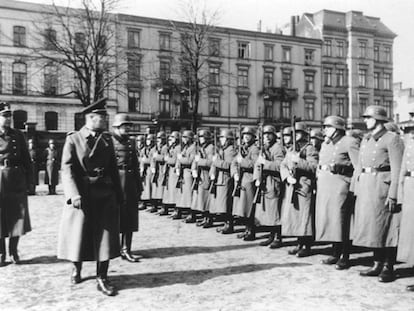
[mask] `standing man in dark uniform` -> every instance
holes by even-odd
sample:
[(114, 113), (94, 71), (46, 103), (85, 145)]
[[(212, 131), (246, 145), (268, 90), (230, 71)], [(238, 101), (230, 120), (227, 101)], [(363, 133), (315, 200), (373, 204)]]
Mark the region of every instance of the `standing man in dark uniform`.
[(49, 191), (49, 195), (56, 195), (56, 186), (59, 181), (59, 154), (53, 139), (50, 139), (48, 143), (48, 147), (46, 148), (44, 153), (45, 163), (45, 176), (44, 183), (48, 185)]
[(120, 113), (114, 116), (112, 141), (113, 141), (122, 188), (125, 199), (125, 203), (120, 208), (120, 213), (121, 253), (121, 258), (130, 262), (137, 262), (140, 260), (131, 254), (131, 248), (133, 232), (137, 232), (139, 227), (138, 202), (142, 189), (142, 184), (139, 172), (139, 166), (135, 151), (134, 140), (130, 139), (129, 134), (132, 124), (127, 113)]
[(81, 283), (81, 269), (83, 261), (97, 261), (96, 275), (97, 289), (107, 296), (112, 296), (116, 294), (116, 290), (108, 281), (107, 275), (110, 259), (120, 256), (119, 233), (119, 207), (124, 201), (113, 143), (110, 134), (103, 132), (106, 125), (106, 98), (103, 98), (83, 109), (86, 121), (84, 126), (78, 132), (69, 133), (66, 139), (62, 154), (62, 181), (66, 204), (63, 209), (58, 242), (58, 258), (72, 261), (74, 265), (71, 280), (72, 284)]
[[(136, 136), (136, 154), (138, 161), (138, 163), (140, 163), (139, 159), (141, 158), (141, 154), (143, 154), (145, 146), (145, 139), (144, 135), (141, 134)], [(138, 204), (138, 209), (140, 210), (144, 210), (146, 209), (145, 204), (141, 199)], [(141, 189), (143, 189), (143, 180), (141, 177)], [(141, 173), (140, 176), (142, 177)]]
[(19, 130), (11, 128), (11, 112), (9, 104), (5, 103), (0, 103), (0, 267), (6, 265), (6, 251), (5, 238), (9, 237), (9, 254), (13, 263), (18, 264), (20, 261), (18, 253), (18, 243), (20, 237), (31, 230), (30, 220), (28, 208), (27, 191), (30, 186), (32, 172), (30, 168), (30, 157), (25, 139), (23, 135)]
[(33, 139), (29, 139), (28, 142), (28, 149), (30, 157), (31, 163), (30, 167), (32, 180), (27, 182), (28, 183), (30, 187), (28, 190), (28, 194), (31, 195), (35, 195), (36, 193), (36, 187), (39, 183), (39, 177), (38, 172), (39, 172), (37, 152), (34, 143)]
[(395, 133), (387, 131), (384, 125), (388, 120), (386, 111), (382, 106), (372, 105), (367, 107), (363, 117), (369, 133), (362, 139), (359, 155), (359, 159), (355, 175), (356, 179), (355, 188), (356, 198), (353, 237), (353, 245), (374, 248), (374, 264), (370, 269), (359, 272), (361, 276), (378, 276), (379, 282), (390, 282), (395, 279), (394, 266), (396, 259), (400, 219), (399, 209), (397, 205), (397, 190), (404, 147), (402, 139)]

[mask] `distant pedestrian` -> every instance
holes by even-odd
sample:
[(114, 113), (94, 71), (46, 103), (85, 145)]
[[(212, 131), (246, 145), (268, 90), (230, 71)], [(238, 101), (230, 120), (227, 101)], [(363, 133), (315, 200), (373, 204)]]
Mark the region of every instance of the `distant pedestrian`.
[(48, 185), (49, 195), (56, 195), (56, 187), (59, 182), (59, 170), (60, 164), (59, 162), (60, 156), (53, 139), (49, 139), (48, 146), (44, 151), (45, 165), (45, 176), (44, 183)]
[(28, 181), (28, 186), (30, 186), (28, 190), (28, 194), (31, 195), (35, 195), (36, 193), (36, 187), (39, 183), (39, 165), (38, 160), (39, 162), (37, 151), (33, 139), (29, 139), (28, 142), (28, 149), (30, 157), (31, 165), (30, 165), (32, 181)]

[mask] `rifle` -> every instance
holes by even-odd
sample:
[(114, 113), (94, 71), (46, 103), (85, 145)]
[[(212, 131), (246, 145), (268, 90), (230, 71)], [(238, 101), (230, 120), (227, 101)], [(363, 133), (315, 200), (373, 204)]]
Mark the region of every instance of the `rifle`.
[[(209, 193), (214, 195), (215, 198), (217, 193), (217, 189), (218, 173), (216, 168), (214, 171), (214, 180), (210, 180), (209, 189)], [(214, 156), (217, 156), (217, 141), (216, 128), (214, 128)]]
[[(297, 116), (293, 115), (291, 120), (292, 134), (292, 140), (293, 152), (297, 152), (296, 131), (295, 127), (296, 123), (296, 117)], [(296, 182), (293, 186), (294, 189), (292, 195), (291, 199), (291, 203), (294, 204), (297, 200), (297, 196), (296, 191), (297, 187), (297, 183)], [(296, 169), (289, 169), (289, 172), (292, 177), (295, 178), (296, 173)]]
[[(153, 183), (157, 186), (158, 186), (159, 170), (159, 165), (158, 160), (157, 162), (155, 158), (155, 172), (152, 177), (151, 182), (152, 183)], [(159, 147), (155, 146), (157, 152), (158, 154), (158, 148)]]
[[(237, 167), (238, 169), (239, 179), (235, 185), (234, 188), (232, 195), (234, 197), (240, 197), (241, 191), (241, 186), (242, 182), (243, 172), (241, 169), (240, 164), (238, 164)], [(241, 155), (242, 137), (241, 128), (241, 124), (238, 125), (239, 141), (238, 150), (238, 154)]]
[[(197, 163), (197, 176), (198, 177), (194, 178), (192, 186), (192, 191), (198, 191), (199, 185), (199, 184), (201, 181), (201, 170)], [(195, 146), (195, 155), (200, 154), (201, 157), (201, 155), (199, 141), (199, 139), (200, 138), (196, 137)]]
[[(260, 166), (260, 174), (259, 178), (260, 184), (256, 189), (256, 190), (253, 201), (256, 204), (261, 203), (262, 199), (263, 192), (265, 191), (266, 183), (266, 181), (264, 177), (263, 179), (263, 174), (264, 166), (262, 163)], [(260, 125), (259, 130), (259, 139), (260, 155), (263, 156), (263, 130), (262, 125)]]
[[(179, 175), (176, 184), (176, 188), (178, 189), (182, 189), (183, 180), (183, 176), (184, 170), (179, 162), (178, 161)], [(181, 147), (180, 152), (181, 152), (183, 148), (182, 143), (182, 139), (180, 135), (180, 145)]]
[[(165, 186), (168, 190), (168, 185), (169, 169), (169, 164), (167, 163), (165, 164), (165, 168), (164, 175), (162, 181), (162, 186)], [(170, 151), (175, 145), (176, 144), (172, 144), (174, 145), (168, 146), (167, 152), (168, 156), (171, 156)]]

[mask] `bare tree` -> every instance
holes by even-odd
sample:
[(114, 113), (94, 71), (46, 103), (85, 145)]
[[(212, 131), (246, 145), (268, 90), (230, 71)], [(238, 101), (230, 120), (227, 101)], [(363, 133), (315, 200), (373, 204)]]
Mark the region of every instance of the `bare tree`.
[[(51, 64), (65, 68), (69, 73), (66, 78), (70, 86), (64, 95), (74, 94), (81, 102), (85, 106), (98, 99), (104, 97), (106, 92), (115, 88), (117, 81), (125, 72), (117, 72), (116, 50), (116, 15), (110, 13), (115, 9), (118, 0), (81, 0), (81, 8), (77, 9), (58, 6), (54, 3), (49, 7), (49, 11), (44, 13), (42, 22), (37, 24), (39, 36), (44, 43), (40, 48), (36, 48), (36, 56), (44, 60), (47, 65)], [(41, 26), (46, 24), (46, 29)]]
[(178, 40), (181, 47), (180, 61), (182, 81), (183, 86), (187, 89), (192, 107), (192, 129), (196, 130), (198, 121), (198, 114), (201, 91), (209, 86), (207, 64), (214, 54), (211, 50), (210, 41), (210, 37), (214, 34), (219, 18), (219, 13), (217, 10), (213, 11), (209, 11), (205, 6), (194, 0), (190, 0), (182, 3), (180, 10), (181, 16), (182, 14), (185, 22), (178, 22), (172, 21), (170, 22), (172, 30), (178, 34)]

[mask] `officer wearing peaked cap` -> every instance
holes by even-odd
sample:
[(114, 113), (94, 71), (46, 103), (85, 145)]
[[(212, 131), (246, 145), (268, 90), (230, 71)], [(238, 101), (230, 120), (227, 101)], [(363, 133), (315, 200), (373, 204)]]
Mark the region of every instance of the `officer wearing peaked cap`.
[(9, 103), (0, 103), (0, 267), (6, 266), (6, 250), (5, 239), (9, 237), (9, 254), (13, 263), (20, 263), (18, 252), (18, 243), (20, 237), (31, 230), (27, 196), (28, 185), (32, 180), (31, 176), (32, 172), (30, 168), (30, 158), (25, 139), (22, 132), (16, 129), (11, 128), (11, 118), (12, 114)]
[(136, 262), (140, 260), (131, 253), (131, 248), (133, 233), (138, 231), (139, 225), (139, 218), (137, 206), (142, 189), (142, 183), (139, 171), (138, 159), (136, 155), (134, 140), (129, 137), (132, 123), (129, 117), (126, 113), (119, 113), (115, 115), (113, 125), (112, 140), (115, 150), (115, 154), (122, 187), (123, 193), (125, 199), (124, 203), (120, 207), (120, 222), (121, 244), (120, 254), (122, 259), (132, 262)]
[(45, 167), (45, 176), (44, 183), (48, 185), (49, 191), (49, 195), (53, 195), (56, 194), (56, 186), (59, 180), (60, 156), (59, 152), (57, 148), (53, 139), (49, 139), (48, 146), (44, 151)]
[(103, 132), (106, 125), (106, 111), (105, 107), (106, 99), (101, 99), (82, 110), (85, 115), (85, 124), (80, 130), (67, 135), (62, 154), (62, 181), (65, 198), (65, 205), (63, 209), (58, 242), (58, 258), (72, 261), (74, 265), (71, 277), (72, 285), (81, 282), (81, 269), (83, 261), (97, 261), (96, 277), (97, 289), (106, 295), (111, 296), (116, 294), (116, 290), (109, 282), (107, 276), (110, 259), (118, 257), (120, 253), (119, 236), (119, 205), (124, 203), (124, 199), (112, 140), (110, 135)]
[(328, 116), (324, 121), (324, 131), (326, 139), (319, 154), (319, 158), (315, 214), (316, 240), (323, 241), (333, 242), (333, 251), (331, 256), (321, 262), (330, 265), (336, 265), (337, 269), (341, 270), (349, 267), (349, 255), (351, 243), (349, 237), (351, 212), (353, 208), (354, 198), (353, 193), (349, 191), (350, 184), (353, 174), (354, 168), (358, 163), (359, 143), (355, 138), (345, 135), (345, 120), (337, 116)]
[(397, 134), (387, 131), (384, 125), (388, 120), (385, 109), (380, 106), (373, 105), (368, 107), (363, 115), (366, 126), (369, 132), (364, 138), (361, 143), (357, 168), (355, 172), (355, 191), (356, 196), (353, 239), (353, 243), (358, 246), (374, 248), (374, 265), (367, 270), (360, 272), (361, 276), (379, 276), (379, 281), (384, 282), (393, 281), (395, 277), (393, 268), (395, 261), (400, 216), (397, 201), (397, 189), (404, 146), (402, 141)]

